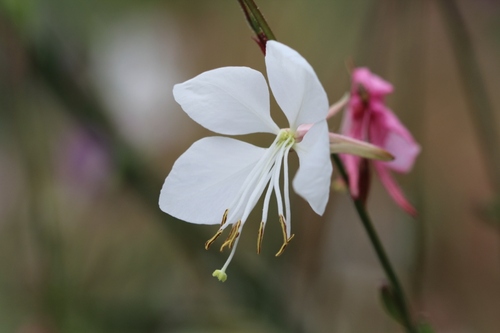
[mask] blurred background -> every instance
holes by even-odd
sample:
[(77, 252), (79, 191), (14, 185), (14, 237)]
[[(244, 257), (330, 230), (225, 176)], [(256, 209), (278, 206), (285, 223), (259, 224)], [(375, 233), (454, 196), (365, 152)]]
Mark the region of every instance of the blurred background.
[[(198, 226), (179, 221), (158, 210), (159, 191), (176, 158), (196, 140), (212, 134), (191, 120), (173, 100), (171, 87), (202, 72), (222, 66), (248, 66), (265, 72), (263, 57), (236, 1), (218, 0), (120, 0), (1, 0), (0, 13), (0, 332), (30, 333), (267, 332), (403, 332), (381, 308), (377, 291), (386, 280), (347, 194), (333, 192), (325, 215), (318, 218), (300, 197), (292, 196), (295, 237), (282, 257), (273, 257), (282, 242), (278, 223), (269, 223), (261, 256), (254, 251), (259, 217), (250, 218), (224, 285), (210, 275), (225, 262), (228, 254), (204, 250), (204, 242), (215, 233), (217, 226)], [(378, 181), (374, 178), (368, 208), (408, 295), (415, 315), (430, 322), (437, 332), (500, 332), (500, 165), (497, 128), (500, 105), (500, 2), (493, 0), (377, 1), (263, 0), (258, 3), (278, 39), (300, 52), (313, 65), (333, 104), (350, 87), (346, 62), (366, 67), (394, 84), (395, 92), (387, 102), (424, 148), (412, 173), (397, 178), (420, 213), (416, 220), (409, 217), (393, 203)], [(269, 139), (250, 136), (249, 141), (259, 144)], [(330, 122), (331, 130), (337, 130), (341, 117)], [(277, 107), (273, 108), (275, 119), (284, 121)]]

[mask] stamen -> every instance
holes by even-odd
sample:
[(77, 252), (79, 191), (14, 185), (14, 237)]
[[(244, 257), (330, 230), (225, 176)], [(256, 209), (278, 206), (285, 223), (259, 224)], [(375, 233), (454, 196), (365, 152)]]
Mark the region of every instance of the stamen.
[[(244, 214), (239, 214), (241, 208), (245, 204), (244, 212), (248, 206), (253, 206), (250, 205), (249, 194), (251, 197), (253, 193), (256, 193), (255, 189), (257, 184), (264, 181), (264, 185), (268, 181), (263, 180), (264, 175), (261, 173), (269, 169), (274, 162), (276, 154), (278, 153), (279, 149), (277, 149), (277, 143), (279, 140), (279, 136), (277, 136), (271, 146), (259, 160), (245, 180), (241, 187), (241, 191), (233, 201), (229, 207), (233, 207), (230, 221), (238, 215), (246, 215)], [(245, 217), (240, 219), (245, 220)]]
[(229, 209), (226, 209), (224, 212), (221, 222), (221, 227), (225, 225), (223, 224), (225, 224), (227, 220), (228, 214)]
[(222, 245), (220, 249), (221, 253), (226, 246), (230, 249), (232, 248), (234, 242), (240, 234), (239, 231), (239, 229), (241, 225), (241, 220), (238, 220), (237, 223), (232, 226), (230, 233), (225, 241)]
[[(270, 158), (263, 167), (259, 174), (256, 178), (253, 187), (252, 191), (249, 196), (246, 196), (247, 193), (245, 193), (245, 207), (242, 215), (241, 220), (245, 221), (253, 209), (256, 203), (261, 196), (266, 184), (268, 184), (273, 175), (273, 170), (276, 156), (279, 152), (278, 147), (272, 147), (269, 149), (274, 151)], [(243, 200), (241, 200), (239, 204), (243, 204)], [(236, 208), (239, 209), (240, 205)]]
[(285, 242), (287, 241), (287, 236), (286, 227), (285, 220), (283, 215), (279, 215), (279, 220), (282, 230), (283, 237)]
[(210, 247), (221, 234), (222, 234), (223, 230), (221, 229), (219, 229), (215, 235), (213, 237), (206, 241), (205, 245), (205, 249), (208, 250)]
[(277, 257), (281, 255), (284, 251), (289, 242), (293, 239), (294, 235), (293, 233), (289, 238), (287, 237), (286, 224), (285, 220), (283, 215), (279, 215), (279, 221), (282, 228), (283, 237), (284, 241), (283, 244), (280, 249), (276, 254), (275, 256)]
[[(225, 211), (221, 222), (221, 226), (216, 235), (206, 242), (206, 249), (218, 238), (225, 228), (227, 220), (232, 222), (236, 220), (238, 221), (232, 225), (228, 236), (220, 248), (221, 253), (227, 247), (232, 250), (225, 264), (220, 270), (216, 270), (213, 274), (213, 276), (224, 282), (227, 277), (225, 272), (234, 255), (239, 239), (242, 226), (245, 222), (267, 185), (268, 187), (265, 195), (263, 209), (263, 215), (259, 229), (257, 241), (257, 253), (261, 254), (262, 244), (271, 194), (275, 191), (280, 222), (283, 232), (283, 244), (276, 255), (280, 256), (294, 235), (287, 237), (290, 230), (289, 225), (286, 221), (290, 218), (290, 205), (288, 175), (288, 165), (287, 160), (289, 152), (295, 142), (295, 138), (294, 134), (288, 130), (281, 130), (273, 143), (270, 147), (259, 160), (245, 179), (238, 193), (232, 201), (230, 216), (228, 210)], [(280, 189), (280, 177), (281, 169), (284, 164), (285, 169), (284, 198)], [(284, 158), (286, 159), (283, 165)]]
[(226, 209), (224, 212), (221, 222), (221, 227), (213, 237), (208, 240), (207, 241), (205, 244), (205, 248), (207, 251), (210, 247), (215, 241), (222, 233), (223, 231), (222, 227), (223, 227), (227, 220), (228, 213), (229, 209)]
[(274, 190), (276, 198), (277, 206), (279, 215), (283, 215), (283, 205), (282, 198), (279, 181), (282, 163), (283, 161), (284, 148), (282, 147), (279, 152), (279, 154), (277, 157), (276, 162), (274, 166), (271, 182), (273, 185)]
[(289, 242), (294, 236), (293, 234), (287, 241), (288, 242), (283, 243), (280, 249), (276, 254), (275, 256), (277, 257), (282, 255)]
[(264, 232), (264, 229), (265, 223), (266, 222), (262, 221), (259, 228), (257, 242), (257, 253), (259, 254), (261, 253), (261, 249)]
[(288, 225), (291, 225), (291, 207), (290, 202), (289, 187), (289, 183), (288, 162), (288, 156), (291, 146), (290, 146), (285, 150), (284, 157), (284, 175), (283, 179), (284, 183), (284, 190), (283, 188), (284, 196), (285, 211), (286, 221)]

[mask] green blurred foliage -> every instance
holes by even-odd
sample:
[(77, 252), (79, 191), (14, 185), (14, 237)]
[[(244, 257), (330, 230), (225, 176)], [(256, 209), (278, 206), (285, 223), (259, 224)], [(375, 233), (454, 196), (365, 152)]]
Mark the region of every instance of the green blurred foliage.
[[(147, 93), (158, 85), (155, 72), (163, 73), (176, 83), (215, 67), (239, 65), (264, 70), (262, 57), (236, 1), (219, 0), (165, 1), (1, 0), (0, 13), (0, 332), (77, 332), (399, 332), (401, 328), (384, 314), (377, 297), (377, 288), (383, 276), (349, 200), (341, 193), (333, 193), (326, 216), (317, 218), (300, 198), (293, 197), (295, 237), (281, 258), (273, 258), (280, 243), (279, 225), (269, 225), (261, 256), (254, 254), (258, 223), (248, 225), (223, 285), (211, 277), (212, 270), (221, 266), (228, 254), (203, 250), (204, 241), (215, 233), (215, 228), (190, 225), (162, 213), (157, 206), (159, 190), (175, 159), (195, 140), (211, 133), (193, 123), (169, 97), (170, 85), (152, 95)], [(481, 209), (495, 196), (466, 101), (457, 61), (439, 8), (431, 1), (335, 1), (271, 0), (258, 2), (277, 38), (301, 52), (315, 68), (332, 102), (349, 89), (348, 63), (367, 67), (395, 84), (396, 91), (387, 102), (423, 145), (423, 153), (413, 174), (398, 179), (419, 209), (420, 218), (414, 222), (402, 214), (375, 180), (368, 207), (408, 292), (417, 317), (425, 316), (436, 332), (498, 332), (500, 300), (499, 229), (485, 222)], [(498, 20), (500, 8), (494, 1), (463, 1), (459, 2), (494, 109), (498, 110), (500, 96), (493, 91), (500, 83)], [(259, 145), (264, 139), (259, 136), (249, 138)], [(161, 101), (149, 108), (151, 96)], [(336, 130), (340, 118), (329, 124)], [(149, 140), (137, 140), (136, 131)]]

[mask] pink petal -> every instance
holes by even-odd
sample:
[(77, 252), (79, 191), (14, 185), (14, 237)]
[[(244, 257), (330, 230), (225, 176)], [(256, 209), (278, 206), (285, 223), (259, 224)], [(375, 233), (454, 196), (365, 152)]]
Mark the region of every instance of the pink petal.
[(376, 126), (384, 127), (388, 131), (394, 131), (405, 138), (407, 141), (413, 140), (412, 134), (408, 130), (400, 121), (390, 108), (389, 108), (382, 102), (378, 102), (371, 103), (372, 110), (375, 115), (375, 117), (379, 117), (378, 121), (382, 122)]
[(351, 108), (348, 107), (344, 112), (340, 128), (340, 133), (352, 137), (351, 135), (353, 131), (353, 124), (354, 120), (352, 115)]
[(384, 96), (393, 92), (393, 86), (388, 82), (384, 80), (378, 76), (374, 74), (367, 68), (363, 67), (354, 70), (352, 75), (353, 83), (353, 88), (357, 89), (361, 84), (367, 91), (370, 95), (380, 96)]
[(407, 141), (401, 136), (400, 136), (394, 132), (390, 132), (386, 139), (386, 143), (384, 148), (388, 151), (392, 153), (395, 158), (393, 161), (387, 162), (385, 163), (387, 167), (391, 168), (393, 170), (401, 173), (405, 173), (409, 172), (412, 168), (415, 161), (421, 149), (419, 145), (414, 141)]
[(381, 104), (374, 108), (374, 112), (370, 128), (370, 141), (374, 144), (382, 147), (392, 154), (396, 158), (392, 161), (384, 163), (389, 168), (397, 172), (406, 173), (410, 171), (421, 149), (414, 139), (412, 135), (392, 112), (392, 111)]
[(358, 108), (358, 105), (353, 105), (350, 101), (349, 105), (344, 113), (341, 126), (341, 133), (352, 138), (360, 140), (366, 140), (367, 125), (368, 125), (366, 121), (368, 114), (364, 109), (359, 109), (355, 110), (355, 108)]
[(311, 128), (314, 124), (305, 124), (298, 126), (298, 127), (295, 133), (295, 137), (297, 141), (297, 142), (301, 142), (305, 135)]
[(326, 118), (329, 119), (335, 115), (345, 107), (348, 103), (350, 99), (349, 96), (350, 96), (349, 93), (345, 93), (337, 102), (332, 105), (331, 105)]
[(352, 155), (340, 154), (341, 158), (349, 178), (349, 186), (351, 195), (355, 198), (358, 198), (359, 194), (359, 173), (361, 158)]
[(404, 210), (408, 213), (413, 216), (417, 216), (417, 211), (409, 202), (405, 197), (402, 191), (398, 185), (392, 177), (385, 163), (378, 162), (374, 162), (374, 165), (377, 172), (382, 183), (390, 195), (397, 204)]
[[(368, 112), (365, 111), (365, 106), (357, 95), (351, 95), (351, 99), (349, 100), (349, 104), (344, 113), (341, 128), (341, 133), (346, 136), (350, 137), (354, 139), (362, 140), (366, 140), (367, 122), (365, 121), (367, 118)], [(342, 160), (349, 178), (349, 184), (351, 195), (356, 198), (359, 196), (359, 173), (361, 158), (352, 155), (340, 154)]]

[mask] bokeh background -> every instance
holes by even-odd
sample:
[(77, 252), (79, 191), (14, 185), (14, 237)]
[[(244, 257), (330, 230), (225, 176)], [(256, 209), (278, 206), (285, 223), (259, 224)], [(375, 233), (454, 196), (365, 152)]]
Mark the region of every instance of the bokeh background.
[[(401, 332), (380, 307), (378, 289), (386, 280), (346, 193), (333, 192), (325, 215), (318, 218), (301, 198), (292, 196), (295, 237), (282, 257), (273, 257), (282, 242), (278, 223), (269, 223), (261, 256), (254, 253), (258, 224), (249, 220), (224, 285), (210, 276), (213, 270), (222, 266), (228, 254), (204, 250), (204, 242), (215, 233), (217, 226), (195, 226), (162, 214), (157, 205), (160, 188), (176, 158), (196, 140), (212, 134), (191, 120), (173, 100), (172, 86), (207, 70), (224, 66), (248, 66), (265, 72), (263, 57), (236, 1), (218, 0), (119, 0), (2, 0), (0, 8), (0, 332), (30, 333), (267, 332)], [(412, 174), (397, 177), (420, 216), (414, 220), (403, 213), (374, 178), (368, 208), (407, 292), (415, 315), (430, 322), (437, 332), (500, 332), (500, 231), (498, 202), (500, 167), (497, 133), (500, 104), (500, 2), (493, 0), (377, 1), (263, 0), (258, 3), (278, 39), (296, 49), (312, 64), (333, 103), (350, 87), (347, 63), (368, 67), (395, 85), (395, 93), (388, 98), (388, 104), (414, 134), (423, 149)], [(269, 138), (248, 136), (249, 141), (263, 145)], [(279, 122), (284, 120), (275, 106), (272, 113)], [(332, 131), (338, 128), (340, 117), (330, 122)]]

